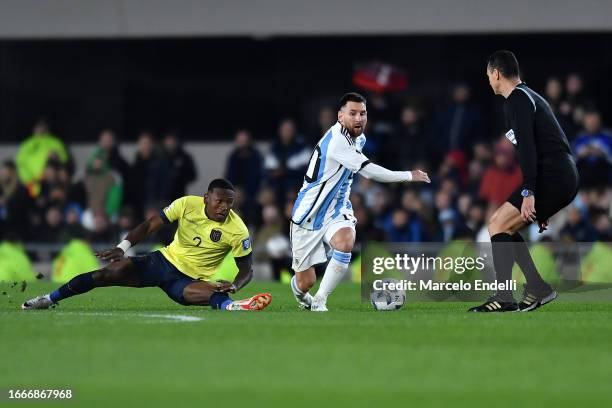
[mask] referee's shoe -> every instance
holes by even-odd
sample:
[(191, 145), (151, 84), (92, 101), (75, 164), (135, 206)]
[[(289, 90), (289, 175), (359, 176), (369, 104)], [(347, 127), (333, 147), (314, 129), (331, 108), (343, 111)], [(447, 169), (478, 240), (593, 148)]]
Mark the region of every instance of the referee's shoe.
[(486, 302), (481, 305), (470, 308), (467, 312), (478, 312), (482, 313), (497, 312), (515, 312), (519, 311), (519, 305), (514, 301), (502, 301), (495, 298), (495, 296), (491, 296)]
[(538, 292), (532, 291), (525, 285), (523, 293), (523, 299), (519, 302), (518, 307), (521, 312), (527, 312), (532, 311), (546, 304), (551, 302), (557, 298), (557, 292), (553, 288), (549, 286), (542, 292)]

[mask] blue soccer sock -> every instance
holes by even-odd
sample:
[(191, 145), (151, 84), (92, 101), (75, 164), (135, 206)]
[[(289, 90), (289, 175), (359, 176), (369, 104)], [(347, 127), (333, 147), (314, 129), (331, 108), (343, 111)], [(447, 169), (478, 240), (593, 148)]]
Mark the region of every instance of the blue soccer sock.
[(227, 305), (231, 304), (233, 302), (232, 301), (227, 294), (223, 293), (216, 292), (211, 295), (211, 296), (209, 300), (209, 303), (212, 309), (221, 310), (226, 310)]
[(59, 302), (60, 300), (68, 298), (77, 295), (85, 293), (96, 287), (95, 283), (92, 276), (94, 272), (89, 272), (77, 276), (72, 279), (67, 283), (60, 287), (49, 295), (50, 299), (55, 303)]

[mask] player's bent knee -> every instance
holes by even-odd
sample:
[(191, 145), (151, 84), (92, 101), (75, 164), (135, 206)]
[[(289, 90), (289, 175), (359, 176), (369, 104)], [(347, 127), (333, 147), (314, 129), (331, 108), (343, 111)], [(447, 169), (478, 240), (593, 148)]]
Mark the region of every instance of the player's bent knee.
[(104, 286), (109, 286), (117, 284), (121, 284), (125, 282), (129, 277), (132, 270), (131, 264), (123, 262), (119, 263), (113, 263), (105, 267), (98, 270), (93, 273), (92, 278), (97, 285)]
[(499, 227), (500, 226), (495, 223), (489, 223), (488, 228), (487, 227), (490, 236), (492, 236), (501, 232)]
[(343, 236), (336, 238), (330, 243), (333, 249), (337, 251), (348, 253), (352, 252), (354, 243), (354, 235), (344, 234)]
[(349, 253), (352, 252), (355, 238), (355, 231), (350, 228), (341, 228), (335, 233), (330, 242), (330, 245), (337, 251)]
[(488, 224), (488, 229), (490, 236), (492, 236), (501, 233), (505, 233), (512, 234), (521, 229), (525, 224), (520, 215), (519, 211), (510, 204), (506, 203), (496, 211), (491, 217)]
[(199, 291), (191, 290), (186, 287), (183, 293), (183, 297), (185, 301), (188, 305), (196, 305), (205, 306), (209, 305), (210, 297), (210, 293), (206, 293)]
[(491, 236), (495, 235), (499, 233), (505, 232), (507, 223), (504, 219), (503, 213), (504, 207), (502, 206), (493, 213), (489, 220), (487, 228), (490, 235)]
[(193, 282), (184, 287), (183, 292), (183, 298), (187, 304), (192, 305), (206, 306), (210, 304), (210, 298), (214, 292), (214, 287), (206, 282)]
[(507, 233), (512, 234), (513, 232), (509, 225), (500, 223), (501, 222), (494, 222), (496, 223), (489, 224), (488, 229), (489, 235), (492, 236), (502, 233)]
[(353, 248), (353, 241), (351, 240), (341, 240), (343, 241), (336, 242), (333, 246), (334, 249), (338, 251), (348, 253), (352, 252)]

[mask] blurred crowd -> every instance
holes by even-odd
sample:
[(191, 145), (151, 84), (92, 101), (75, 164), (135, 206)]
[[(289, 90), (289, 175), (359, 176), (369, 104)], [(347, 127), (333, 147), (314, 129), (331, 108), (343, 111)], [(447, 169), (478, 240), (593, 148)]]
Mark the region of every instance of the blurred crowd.
[[(151, 133), (145, 132), (139, 135), (135, 155), (130, 163), (119, 152), (116, 136), (112, 130), (102, 130), (97, 145), (89, 155), (83, 177), (75, 180), (73, 160), (61, 139), (50, 132), (47, 122), (40, 121), (34, 125), (33, 133), (20, 146), (15, 160), (5, 160), (0, 169), (0, 225), (3, 239), (38, 243), (63, 244), (74, 238), (82, 239), (94, 244), (110, 244), (125, 236), (130, 229), (177, 197), (185, 195), (187, 185), (197, 177), (193, 158), (185, 151), (174, 133), (164, 135), (159, 146)], [(151, 242), (168, 242), (173, 236), (171, 229), (162, 229), (157, 236), (151, 238)]]
[[(384, 94), (367, 94), (369, 118), (365, 154), (373, 161), (393, 170), (422, 169), (430, 173), (431, 185), (403, 184), (384, 185), (359, 177), (354, 180), (351, 198), (357, 221), (357, 244), (369, 240), (403, 242), (446, 242), (456, 239), (489, 240), (485, 223), (495, 209), (521, 184), (522, 176), (513, 147), (502, 135), (487, 134), (482, 106), (472, 98), (470, 85), (459, 81), (450, 88), (447, 102), (427, 102), (414, 95), (390, 98)], [(72, 160), (61, 139), (51, 133), (45, 122), (36, 123), (33, 134), (22, 143), (15, 159), (4, 162), (0, 170), (0, 222), (3, 239), (33, 242), (61, 243), (76, 237), (95, 243), (116, 243), (141, 220), (184, 194), (189, 183), (197, 178), (193, 157), (183, 149), (176, 135), (168, 132), (158, 143), (151, 133), (143, 132), (138, 138), (135, 156), (129, 161), (119, 153), (116, 135), (110, 130), (101, 131), (96, 149), (91, 152), (83, 179), (75, 180)], [(335, 106), (322, 106), (318, 118), (318, 132), (304, 135), (293, 118), (282, 119), (268, 149), (259, 150), (247, 128), (236, 132), (224, 174), (238, 189), (236, 208), (252, 230), (257, 257), (274, 264), (276, 272), (285, 264), (289, 246), (287, 239), (291, 210), (315, 144), (336, 119)], [(564, 242), (611, 241), (612, 163), (612, 133), (605, 127), (595, 101), (585, 93), (582, 78), (575, 73), (563, 78), (549, 78), (544, 93), (566, 133), (578, 165), (582, 188), (574, 203), (552, 221), (550, 230), (545, 234), (531, 233), (530, 240), (560, 239)], [(173, 231), (169, 227), (151, 241), (165, 243), (172, 239)]]
[[(368, 98), (369, 123), (366, 134), (368, 138), (364, 151), (370, 159), (390, 169), (425, 169), (432, 177), (432, 185), (403, 184), (385, 185), (358, 177), (353, 186), (351, 198), (357, 220), (357, 241), (382, 240), (398, 242), (447, 242), (456, 238), (488, 241), (486, 221), (495, 209), (521, 184), (522, 176), (512, 144), (502, 135), (486, 135), (482, 108), (472, 98), (468, 83), (458, 82), (450, 89), (449, 102), (439, 111), (417, 98), (409, 98), (406, 103), (393, 105), (393, 99), (371, 94)], [(547, 80), (545, 94), (565, 131), (576, 159), (581, 178), (581, 192), (570, 208), (551, 221), (552, 225), (548, 234), (532, 234), (531, 239), (560, 239), (567, 242), (609, 241), (612, 236), (610, 223), (612, 192), (612, 133), (604, 127), (596, 105), (584, 92), (581, 77), (573, 73), (563, 82), (557, 78)], [(314, 144), (337, 118), (333, 107), (322, 107), (319, 117), (320, 133), (313, 135), (301, 135), (292, 119), (282, 119), (278, 128), (278, 134), (268, 152), (258, 152), (246, 130), (238, 132), (235, 139), (235, 147), (228, 160), (226, 175), (242, 192), (245, 199), (239, 203), (240, 210), (262, 237), (254, 239), (256, 243), (275, 233), (286, 233), (291, 210)]]

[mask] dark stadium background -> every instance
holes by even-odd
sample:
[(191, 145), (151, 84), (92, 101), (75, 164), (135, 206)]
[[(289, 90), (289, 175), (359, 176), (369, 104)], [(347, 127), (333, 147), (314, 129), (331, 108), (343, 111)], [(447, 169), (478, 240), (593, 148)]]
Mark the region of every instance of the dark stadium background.
[[(612, 216), (612, 2), (599, 0), (411, 0), (171, 0), (0, 0), (0, 406), (11, 390), (70, 389), (75, 398), (29, 405), (78, 407), (139, 406), (156, 407), (185, 406), (312, 407), (408, 406), (417, 407), (611, 407), (612, 357)], [(562, 120), (577, 156), (576, 140), (581, 138), (583, 185), (576, 200), (553, 219), (545, 235), (533, 227), (522, 230), (539, 271), (559, 291), (559, 300), (533, 313), (466, 313), (470, 301), (486, 293), (434, 296), (423, 302), (411, 292), (400, 311), (378, 313), (359, 293), (369, 295), (367, 253), (387, 256), (388, 241), (416, 249), (431, 248), (441, 255), (465, 254), (477, 243), (488, 246), (487, 219), (522, 181), (512, 146), (502, 135), (502, 98), (493, 95), (484, 72), (488, 54), (504, 47), (517, 53), (526, 83), (543, 96), (550, 78), (557, 77), (563, 90), (571, 73), (581, 76), (585, 86), (580, 98), (565, 93), (552, 107), (560, 112), (564, 101), (572, 113), (589, 109), (591, 121), (601, 112), (602, 126), (586, 132), (585, 122), (565, 113)], [(408, 89), (385, 96), (391, 108), (380, 110), (372, 93), (367, 91), (370, 113), (366, 152), (373, 161), (396, 171), (425, 166), (433, 182), (429, 185), (373, 183), (357, 176), (350, 195), (358, 225), (350, 272), (330, 297), (328, 314), (299, 310), (290, 288), (289, 214), (306, 169), (275, 175), (280, 166), (263, 169), (266, 158), (288, 161), (280, 146), (279, 126), (286, 117), (296, 119), (298, 136), (291, 141), (292, 156), (308, 156), (321, 135), (320, 108), (334, 105), (342, 93), (359, 89), (351, 82), (355, 67), (376, 61), (394, 65), (408, 74)], [(202, 194), (211, 179), (229, 174), (239, 188), (236, 209), (250, 227), (255, 262), (253, 281), (233, 297), (237, 299), (269, 291), (274, 301), (261, 313), (229, 313), (174, 303), (158, 288), (100, 288), (62, 301), (54, 310), (21, 310), (23, 302), (53, 291), (78, 274), (103, 267), (92, 251), (116, 246), (137, 223), (183, 194)], [(461, 152), (450, 150), (451, 124), (469, 118), (467, 104), (476, 109), (484, 129), (478, 144), (469, 125)], [(166, 229), (128, 251), (129, 256), (146, 253), (173, 239), (173, 229)], [(463, 81), (472, 88), (471, 104), (451, 101), (452, 88)], [(234, 277), (236, 264), (228, 256), (212, 280)], [(186, 148), (178, 153), (164, 145), (168, 131), (177, 133)], [(198, 177), (176, 170), (192, 157)], [(33, 131), (41, 117), (50, 124), (50, 133)], [(248, 139), (239, 129), (251, 130), (257, 144), (241, 143)], [(18, 161), (26, 176), (20, 180), (10, 161)], [(48, 162), (49, 152), (59, 156), (65, 149), (72, 155)], [(452, 282), (473, 277), (448, 272)], [(111, 137), (104, 129), (116, 131), (116, 144), (109, 150)], [(160, 191), (169, 184), (181, 191)]]
[(44, 116), (51, 124), (54, 131), (66, 141), (94, 141), (102, 128), (109, 127), (116, 130), (122, 140), (134, 140), (140, 130), (147, 129), (156, 133), (177, 129), (185, 140), (230, 140), (238, 128), (249, 128), (257, 139), (263, 140), (272, 138), (282, 117), (295, 117), (302, 132), (309, 134), (316, 128), (317, 110), (321, 103), (333, 103), (344, 92), (355, 88), (351, 81), (351, 73), (356, 63), (378, 60), (395, 64), (406, 70), (410, 78), (407, 94), (424, 96), (433, 105), (443, 105), (448, 99), (448, 88), (454, 81), (463, 80), (472, 86), (475, 98), (484, 109), (489, 135), (497, 133), (501, 124), (498, 116), (500, 100), (495, 103), (484, 74), (484, 62), (488, 54), (497, 48), (512, 48), (523, 63), (524, 80), (535, 89), (542, 91), (547, 77), (577, 72), (585, 79), (586, 93), (595, 100), (605, 119), (612, 117), (612, 82), (608, 80), (612, 67), (612, 35), (608, 33), (548, 33), (544, 34), (506, 34), (403, 36), (336, 36), (249, 38), (200, 38), (89, 40), (0, 40), (0, 142), (18, 142), (31, 132), (33, 121)]

